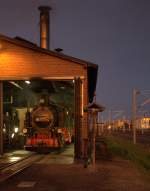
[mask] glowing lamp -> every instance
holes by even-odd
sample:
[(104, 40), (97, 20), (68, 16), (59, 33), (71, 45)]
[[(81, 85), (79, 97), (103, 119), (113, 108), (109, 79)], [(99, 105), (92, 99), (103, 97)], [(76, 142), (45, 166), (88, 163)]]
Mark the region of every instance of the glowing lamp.
[(25, 83), (29, 85), (31, 82), (28, 80), (26, 80)]
[(13, 133), (12, 132), (11, 138), (13, 139), (15, 134)]
[(18, 133), (18, 129), (19, 131), (18, 127), (15, 127), (14, 130), (15, 133)]

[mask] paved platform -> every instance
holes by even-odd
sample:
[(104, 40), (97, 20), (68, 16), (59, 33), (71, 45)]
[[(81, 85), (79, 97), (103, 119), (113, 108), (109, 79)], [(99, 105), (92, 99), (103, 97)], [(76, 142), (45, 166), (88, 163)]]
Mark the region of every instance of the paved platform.
[(96, 164), (96, 168), (94, 170), (91, 165), (87, 168), (83, 168), (83, 164), (52, 164), (36, 163), (31, 166), (24, 171), (13, 177), (2, 184), (0, 184), (0, 191), (11, 191), (13, 190), (18, 191), (22, 190), (23, 191), (66, 191), (150, 191), (150, 184), (136, 168), (128, 161), (117, 159), (110, 161), (101, 161)]
[(45, 154), (45, 158), (44, 156), (43, 159), (36, 163), (41, 164), (73, 164), (74, 162), (74, 146), (72, 143), (71, 145), (65, 146), (67, 147), (63, 150), (51, 152), (50, 154), (46, 155)]
[[(96, 162), (95, 168), (90, 164), (87, 169), (83, 167), (85, 166), (81, 163), (73, 163), (73, 147), (71, 144), (67, 149), (60, 153), (52, 153), (49, 155), (45, 155), (40, 161), (36, 162), (31, 166), (23, 171), (7, 180), (0, 185), (0, 191), (11, 191), (13, 190), (18, 191), (22, 190), (34, 191), (34, 190), (39, 191), (150, 191), (150, 176), (146, 175), (138, 169), (134, 164), (129, 161), (114, 157), (110, 160), (100, 160)], [(21, 154), (19, 151), (13, 154)]]

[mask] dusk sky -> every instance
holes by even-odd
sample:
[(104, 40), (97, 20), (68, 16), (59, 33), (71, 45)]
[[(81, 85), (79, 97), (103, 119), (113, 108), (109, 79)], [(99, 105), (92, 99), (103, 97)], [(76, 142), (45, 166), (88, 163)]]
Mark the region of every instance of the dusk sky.
[[(146, 90), (150, 90), (150, 0), (10, 0), (0, 0), (0, 33), (4, 35), (12, 37), (19, 36), (36, 43), (39, 45), (39, 16), (38, 5), (47, 5), (52, 7), (51, 16), (51, 40), (50, 45), (52, 50), (58, 47), (64, 49), (63, 53), (72, 56), (86, 60), (99, 65), (97, 92), (97, 101), (106, 107), (105, 115), (108, 115), (108, 110), (124, 110), (126, 115), (129, 115), (131, 110), (131, 103), (132, 89), (136, 88), (142, 91)], [(139, 98), (140, 101), (145, 98)], [(150, 105), (146, 107), (149, 109)]]

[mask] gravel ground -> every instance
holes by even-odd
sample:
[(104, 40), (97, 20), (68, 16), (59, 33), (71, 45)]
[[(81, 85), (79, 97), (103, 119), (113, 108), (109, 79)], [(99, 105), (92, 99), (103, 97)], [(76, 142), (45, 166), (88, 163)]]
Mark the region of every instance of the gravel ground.
[(0, 185), (0, 191), (150, 191), (150, 184), (143, 174), (136, 169), (133, 164), (128, 161), (120, 159), (114, 159), (110, 161), (98, 161), (94, 170), (90, 165), (88, 168), (83, 168), (83, 165), (79, 164), (67, 164), (69, 165), (63, 164), (41, 164), (37, 163), (33, 165), (29, 168)]

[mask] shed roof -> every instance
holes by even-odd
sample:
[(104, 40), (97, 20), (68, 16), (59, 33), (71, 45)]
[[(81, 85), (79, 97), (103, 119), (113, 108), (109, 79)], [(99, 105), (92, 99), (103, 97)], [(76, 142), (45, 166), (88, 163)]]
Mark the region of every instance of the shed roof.
[(45, 49), (40, 47), (35, 44), (20, 37), (17, 37), (13, 38), (0, 34), (0, 40), (3, 40), (8, 42), (19, 46), (22, 47), (36, 51), (40, 53), (42, 53), (59, 58), (73, 62), (76, 64), (79, 64), (85, 66), (87, 68), (88, 80), (89, 78), (88, 82), (89, 100), (89, 102), (92, 102), (93, 100), (94, 94), (96, 87), (97, 77), (98, 69), (98, 65), (95, 64), (87, 61), (70, 56), (66, 55), (62, 53), (50, 50)]
[(98, 65), (90, 62), (88, 61), (87, 61), (77, 58), (67, 55), (64, 54), (59, 52), (58, 54), (58, 52), (46, 49), (40, 47), (36, 44), (24, 39), (20, 37), (10, 38), (12, 37), (5, 36), (1, 34), (0, 35), (0, 40), (4, 40), (17, 45), (23, 47), (34, 50), (38, 52), (44, 53), (53, 56), (64, 59), (77, 63), (82, 65), (86, 65), (90, 67), (97, 68), (98, 68)]

